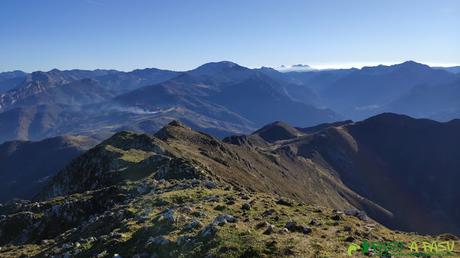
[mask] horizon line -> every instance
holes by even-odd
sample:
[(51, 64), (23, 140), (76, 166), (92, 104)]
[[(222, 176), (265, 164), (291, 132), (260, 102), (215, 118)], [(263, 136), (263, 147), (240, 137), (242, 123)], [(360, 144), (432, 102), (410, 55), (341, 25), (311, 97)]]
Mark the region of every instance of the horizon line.
[[(245, 67), (252, 69), (258, 69), (264, 67), (271, 68), (276, 70), (292, 68), (297, 65), (301, 65), (309, 68), (313, 71), (329, 70), (350, 69), (361, 69), (365, 67), (375, 67), (380, 65), (387, 66), (402, 64), (402, 63), (410, 61), (426, 65), (433, 68), (444, 68), (455, 67), (460, 66), (460, 63), (448, 63), (426, 62), (422, 62), (410, 60), (405, 61), (391, 62), (355, 62), (333, 63), (323, 63), (309, 64), (301, 63), (289, 65), (283, 65), (285, 64), (278, 65), (246, 66), (234, 61), (229, 61), (239, 65)], [(4, 73), (13, 72), (19, 71), (27, 73), (40, 72), (48, 72), (56, 69), (61, 71), (80, 70), (92, 71), (99, 70), (113, 70), (123, 72), (130, 72), (135, 70), (152, 69), (157, 69), (173, 71), (180, 72), (184, 72), (192, 70), (197, 68), (205, 64), (223, 62), (227, 60), (223, 60), (221, 61), (216, 61), (206, 62), (195, 67), (190, 69), (177, 69), (162, 67), (155, 67), (153, 66), (149, 67), (124, 69), (106, 68), (58, 68), (44, 69), (29, 71), (18, 69), (0, 71), (0, 73)]]

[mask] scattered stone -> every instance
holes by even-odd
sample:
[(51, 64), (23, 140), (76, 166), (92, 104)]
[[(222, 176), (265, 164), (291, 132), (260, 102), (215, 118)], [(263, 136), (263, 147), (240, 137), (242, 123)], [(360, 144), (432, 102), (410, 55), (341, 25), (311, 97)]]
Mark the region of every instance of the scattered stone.
[(179, 214), (181, 215), (177, 216), (176, 221), (177, 222), (188, 222), (191, 218), (183, 214)]
[(191, 241), (191, 238), (187, 236), (180, 236), (179, 238), (178, 236), (177, 242), (176, 240), (177, 245), (182, 246), (186, 244)]
[(235, 200), (227, 200), (226, 203), (228, 205), (232, 205), (236, 203)]
[(310, 227), (302, 226), (302, 233), (304, 234), (308, 234), (312, 232), (312, 229), (308, 228)]
[(193, 219), (192, 222), (191, 222), (184, 227), (184, 229), (189, 230), (203, 227), (203, 224), (199, 221), (195, 219)]
[(294, 231), (298, 226), (296, 222), (292, 221), (288, 221), (285, 225), (284, 227), (290, 230), (290, 231)]
[(215, 205), (214, 210), (221, 211), (225, 210), (226, 207), (224, 205), (220, 205), (220, 204), (216, 206)]
[(122, 234), (118, 232), (111, 232), (109, 235), (114, 238), (119, 239), (123, 238), (123, 234)]
[(139, 184), (137, 187), (137, 189), (136, 189), (139, 194), (144, 194), (150, 191), (150, 190), (147, 184), (145, 183), (141, 183), (143, 184)]
[(351, 232), (352, 230), (353, 229), (349, 226), (345, 226), (343, 231), (347, 232)]
[(192, 213), (193, 211), (193, 209), (189, 206), (183, 206), (185, 207), (181, 207), (179, 210), (184, 213)]
[(162, 246), (166, 245), (170, 243), (170, 239), (169, 241), (165, 236), (158, 236), (156, 237), (150, 237), (147, 242), (146, 246), (149, 246), (153, 244), (157, 245)]
[(352, 242), (356, 239), (354, 237), (350, 236), (349, 236), (344, 240), (347, 242)]
[(289, 232), (289, 230), (288, 229), (284, 227), (285, 228), (280, 229), (279, 233), (282, 234), (290, 233)]
[(305, 234), (307, 234), (311, 233), (312, 230), (309, 228), (308, 227), (297, 224), (297, 222), (293, 221), (288, 221), (284, 227), (285, 228), (292, 232), (297, 232)]
[(60, 247), (65, 250), (68, 249), (72, 248), (73, 245), (70, 243), (65, 243)]
[(264, 228), (269, 226), (271, 224), (267, 223), (269, 222), (264, 221), (260, 222), (257, 224), (256, 225), (256, 229)]
[(276, 203), (280, 205), (291, 206), (293, 206), (293, 202), (290, 200), (283, 198), (281, 198), (277, 200)]
[(218, 230), (218, 228), (212, 223), (208, 225), (201, 231), (200, 235), (203, 237), (211, 236), (215, 234)]
[(217, 183), (216, 183), (212, 181), (205, 181), (204, 184), (205, 187), (211, 189), (215, 188), (217, 187)]
[(218, 216), (214, 219), (214, 220), (212, 224), (221, 226), (227, 223), (234, 223), (236, 222), (236, 218), (234, 216), (227, 214), (223, 214)]
[(163, 213), (162, 218), (166, 221), (170, 223), (174, 223), (176, 219), (174, 215), (174, 210), (172, 209), (168, 209), (167, 211)]
[(41, 242), (42, 245), (47, 245), (51, 243), (52, 241), (53, 240), (43, 239)]
[(275, 212), (275, 210), (274, 209), (271, 209), (264, 211), (262, 215), (265, 217), (273, 215)]
[(309, 225), (313, 226), (317, 226), (320, 225), (318, 221), (316, 219), (312, 219), (309, 224)]
[(204, 199), (205, 201), (210, 202), (215, 202), (219, 201), (220, 198), (218, 196), (214, 195), (208, 195), (210, 196), (206, 196)]
[(332, 220), (339, 221), (341, 218), (342, 217), (338, 214), (336, 214), (331, 217)]
[(192, 214), (193, 216), (198, 217), (205, 217), (208, 215), (203, 211), (194, 211)]
[(360, 211), (355, 209), (349, 209), (344, 211), (345, 215), (349, 216), (353, 216), (363, 221), (368, 221), (369, 219), (364, 211)]
[(244, 194), (240, 195), (241, 199), (245, 200), (249, 200), (250, 198), (250, 197)]
[(249, 203), (245, 203), (242, 205), (242, 209), (245, 210), (250, 210), (251, 209), (251, 205)]
[(275, 226), (270, 224), (267, 228), (263, 233), (263, 234), (267, 235), (271, 235), (273, 232), (274, 234), (274, 232), (276, 228)]

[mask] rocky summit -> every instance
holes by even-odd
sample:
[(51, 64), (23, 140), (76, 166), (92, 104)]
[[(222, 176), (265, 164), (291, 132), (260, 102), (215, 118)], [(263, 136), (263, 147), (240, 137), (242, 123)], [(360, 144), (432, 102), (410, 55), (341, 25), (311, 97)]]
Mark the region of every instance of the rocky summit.
[[(383, 199), (376, 190), (373, 196), (362, 187), (363, 182), (346, 173), (352, 168), (361, 173), (360, 150), (366, 142), (367, 154), (373, 149), (372, 135), (363, 132), (376, 132), (383, 139), (378, 130), (364, 130), (385, 123), (393, 124), (392, 137), (397, 137), (403, 128), (417, 128), (440, 133), (453, 125), (416, 120), (402, 116), (386, 114), (359, 123), (347, 122), (323, 125), (319, 128), (294, 128), (278, 121), (248, 136), (234, 136), (221, 140), (194, 130), (180, 122), (173, 121), (153, 135), (119, 132), (73, 160), (30, 200), (15, 200), (0, 205), (0, 257), (346, 257), (348, 248), (352, 244), (359, 246), (362, 241), (380, 241), (425, 242), (459, 240), (456, 236), (449, 234), (422, 235), (393, 230), (401, 227), (411, 213), (394, 209), (403, 209), (400, 204)], [(449, 209), (442, 216), (455, 218), (455, 208)], [(409, 229), (423, 229), (415, 222), (404, 224)], [(449, 220), (443, 225), (458, 225)], [(398, 184), (406, 183), (404, 178), (399, 178)], [(428, 225), (427, 230), (433, 230), (434, 225)], [(379, 158), (391, 160), (382, 154)], [(368, 250), (367, 255), (372, 256), (372, 250)]]

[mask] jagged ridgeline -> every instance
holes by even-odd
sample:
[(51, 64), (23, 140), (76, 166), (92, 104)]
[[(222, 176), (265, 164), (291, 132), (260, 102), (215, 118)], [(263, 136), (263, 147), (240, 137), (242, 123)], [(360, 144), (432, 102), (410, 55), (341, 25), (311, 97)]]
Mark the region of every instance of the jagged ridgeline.
[[(450, 227), (455, 234), (458, 227), (458, 215), (452, 207), (440, 215), (436, 213), (416, 217), (412, 224), (409, 219), (414, 213), (399, 210), (404, 202), (394, 202), (401, 196), (387, 197), (389, 192), (365, 190), (376, 187), (376, 182), (361, 174), (367, 171), (386, 173), (378, 163), (372, 166), (362, 162), (361, 157), (379, 158), (398, 168), (393, 156), (381, 155), (377, 139), (386, 140), (381, 134), (389, 132), (403, 144), (407, 141), (415, 141), (429, 133), (444, 134), (455, 130), (457, 123), (440, 123), (415, 120), (407, 117), (386, 114), (358, 123), (349, 121), (310, 128), (295, 128), (281, 122), (271, 124), (250, 135), (229, 137), (222, 141), (203, 133), (195, 131), (175, 120), (153, 135), (120, 132), (79, 156), (53, 178), (33, 200), (10, 202), (0, 207), (0, 257), (30, 256), (35, 257), (61, 256), (70, 257), (219, 257), (344, 257), (350, 243), (366, 240), (383, 241), (427, 241), (456, 239), (454, 235), (426, 236), (390, 230), (379, 223), (395, 228), (422, 229), (422, 224), (442, 216), (449, 219), (438, 225), (432, 224), (425, 228), (432, 233)], [(391, 191), (400, 191), (399, 184), (406, 184), (406, 177), (395, 177), (397, 184), (381, 184)], [(407, 136), (403, 128), (423, 128), (421, 135)], [(420, 199), (421, 206), (416, 212), (425, 211), (430, 200)], [(394, 125), (383, 131), (378, 130), (382, 123)], [(451, 168), (445, 167), (445, 173), (455, 179)], [(441, 189), (432, 188), (427, 193), (440, 193)], [(427, 146), (436, 147), (436, 142), (426, 142)], [(443, 163), (455, 165), (453, 153), (451, 163)], [(384, 145), (390, 152), (393, 146)], [(413, 155), (424, 155), (412, 150)], [(450, 200), (440, 198), (443, 204)], [(457, 137), (450, 143), (456, 145)], [(415, 160), (411, 165), (417, 167)]]

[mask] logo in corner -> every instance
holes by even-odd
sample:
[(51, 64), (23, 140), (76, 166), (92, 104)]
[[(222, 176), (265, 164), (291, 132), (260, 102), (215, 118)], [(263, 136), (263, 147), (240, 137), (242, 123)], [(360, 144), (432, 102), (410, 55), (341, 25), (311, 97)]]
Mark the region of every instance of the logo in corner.
[(348, 250), (348, 255), (351, 256), (352, 256), (354, 252), (359, 250), (360, 248), (360, 246), (356, 244), (353, 243), (349, 245)]

